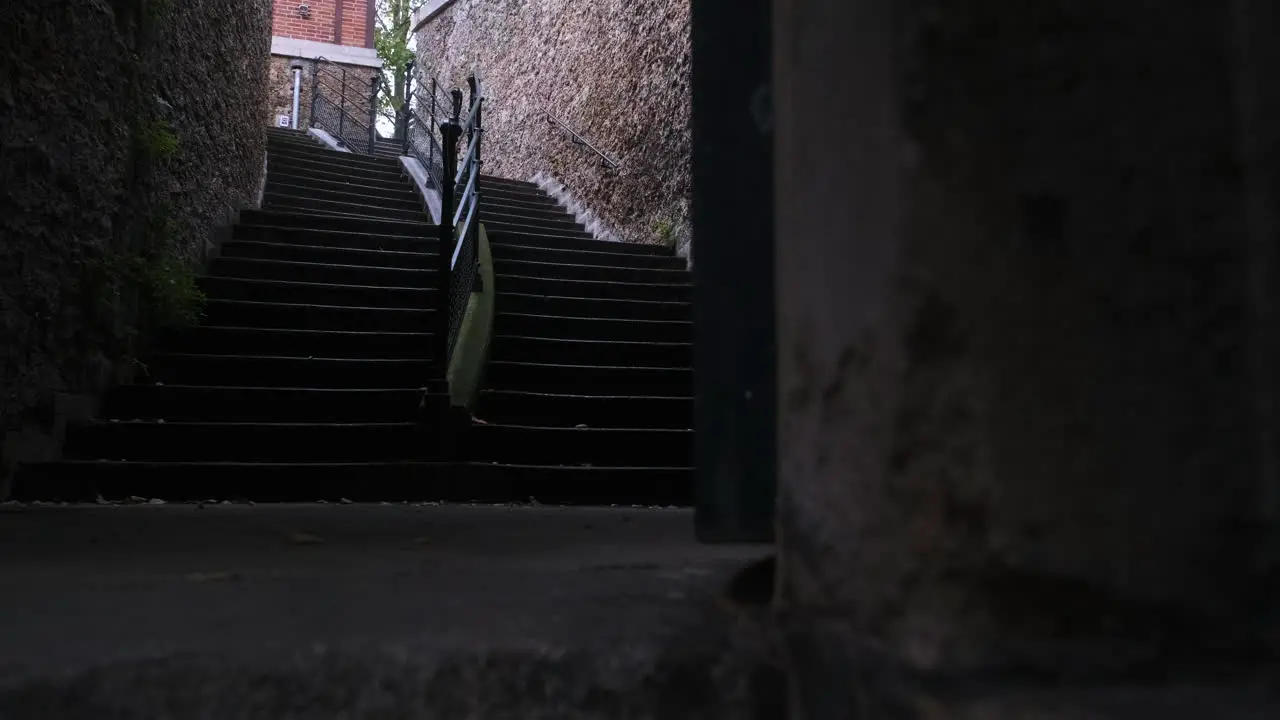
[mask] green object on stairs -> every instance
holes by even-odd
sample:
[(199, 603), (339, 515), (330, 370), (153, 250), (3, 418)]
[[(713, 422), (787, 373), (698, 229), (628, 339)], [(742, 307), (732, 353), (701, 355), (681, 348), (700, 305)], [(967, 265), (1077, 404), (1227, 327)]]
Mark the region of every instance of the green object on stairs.
[(486, 231), (482, 223), (479, 231), (478, 260), (480, 267), (480, 290), (471, 294), (448, 367), (447, 375), (451, 404), (456, 408), (464, 408), (468, 413), (472, 412), (479, 394), (492, 336), (495, 307), (495, 293), (493, 261)]

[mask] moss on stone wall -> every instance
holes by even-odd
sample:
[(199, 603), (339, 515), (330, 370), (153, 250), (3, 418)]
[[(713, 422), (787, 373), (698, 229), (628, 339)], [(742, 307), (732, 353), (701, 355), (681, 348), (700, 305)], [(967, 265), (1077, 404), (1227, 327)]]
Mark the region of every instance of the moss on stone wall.
[(125, 374), (153, 328), (196, 320), (202, 298), (194, 281), (211, 230), (234, 208), (254, 201), (264, 153), (271, 4), (265, 0), (176, 3), (169, 0), (9, 0), (0, 11), (0, 137), (4, 138), (0, 173), (0, 299), (0, 430), (14, 427), (51, 392), (97, 392)]

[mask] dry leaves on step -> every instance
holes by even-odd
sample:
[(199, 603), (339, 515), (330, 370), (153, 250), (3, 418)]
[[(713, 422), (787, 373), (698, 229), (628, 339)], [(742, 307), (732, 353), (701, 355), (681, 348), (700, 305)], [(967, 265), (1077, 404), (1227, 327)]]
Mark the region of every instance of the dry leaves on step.
[(291, 543), (299, 545), (313, 545), (322, 544), (324, 541), (317, 536), (302, 532), (291, 532), (286, 537)]

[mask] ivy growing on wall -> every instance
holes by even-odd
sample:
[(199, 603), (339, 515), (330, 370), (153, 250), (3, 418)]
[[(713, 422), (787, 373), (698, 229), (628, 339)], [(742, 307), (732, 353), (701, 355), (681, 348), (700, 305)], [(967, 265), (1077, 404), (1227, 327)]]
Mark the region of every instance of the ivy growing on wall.
[(165, 21), (173, 9), (172, 0), (115, 0), (117, 27), (134, 49), (128, 73), (129, 136), (132, 150), (123, 199), (110, 242), (85, 259), (79, 288), (86, 316), (95, 339), (121, 358), (133, 358), (143, 349), (140, 345), (153, 329), (199, 323), (205, 299), (197, 284), (194, 263), (181, 252), (186, 245), (182, 226), (174, 220), (168, 169), (182, 151), (180, 139), (166, 116), (165, 106), (157, 101), (156, 80), (148, 70), (147, 55), (165, 30)]

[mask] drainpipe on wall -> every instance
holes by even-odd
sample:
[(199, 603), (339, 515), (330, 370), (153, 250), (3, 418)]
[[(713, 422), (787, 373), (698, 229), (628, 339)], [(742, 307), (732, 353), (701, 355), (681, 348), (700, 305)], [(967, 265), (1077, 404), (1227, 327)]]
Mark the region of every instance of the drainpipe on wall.
[(291, 68), (293, 71), (293, 91), (291, 121), (291, 129), (298, 129), (298, 118), (300, 110), (300, 92), (302, 63), (299, 59), (291, 62)]

